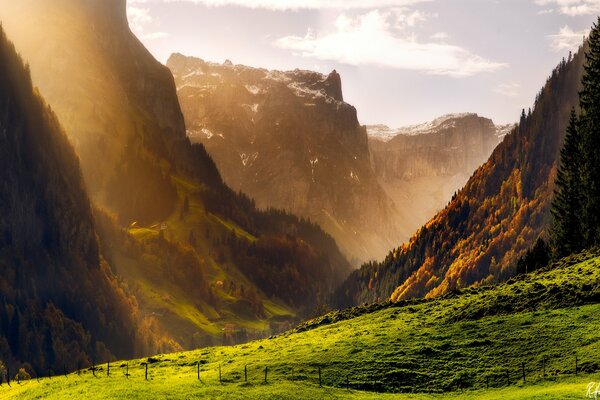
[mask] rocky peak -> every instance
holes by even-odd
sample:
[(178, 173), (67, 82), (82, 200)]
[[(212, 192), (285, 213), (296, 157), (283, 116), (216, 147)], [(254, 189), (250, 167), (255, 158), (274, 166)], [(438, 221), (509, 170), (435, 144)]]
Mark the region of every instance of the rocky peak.
[(334, 69), (328, 76), (324, 82), (325, 86), (326, 93), (330, 96), (334, 98), (339, 101), (343, 101), (343, 97), (341, 77), (338, 72)]
[(228, 66), (174, 54), (167, 63), (174, 76), (190, 139), (205, 145), (218, 167), (228, 185), (253, 197), (261, 208), (273, 207), (286, 209), (318, 223), (333, 236), (346, 254), (361, 261), (382, 256), (388, 250), (383, 250), (400, 237), (396, 223), (396, 212), (377, 181), (370, 164), (366, 129), (359, 124), (356, 109), (343, 101), (340, 75), (335, 70), (328, 75), (317, 72), (298, 69), (290, 71), (269, 70), (239, 65)]

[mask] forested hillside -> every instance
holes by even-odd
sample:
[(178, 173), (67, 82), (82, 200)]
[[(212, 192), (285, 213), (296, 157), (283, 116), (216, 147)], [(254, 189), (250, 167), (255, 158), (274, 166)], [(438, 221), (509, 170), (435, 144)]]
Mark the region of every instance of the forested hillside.
[(485, 164), (475, 172), (464, 188), (454, 197), (447, 207), (421, 228), (409, 242), (394, 250), (381, 262), (367, 264), (353, 273), (338, 291), (339, 305), (357, 304), (391, 298), (396, 300), (414, 297), (438, 295), (451, 290), (480, 282), (490, 283), (503, 281), (515, 273), (517, 262), (539, 237), (546, 237), (550, 221), (550, 210), (559, 155), (572, 107), (577, 107), (586, 47), (582, 47), (576, 55), (560, 63), (537, 96), (534, 106), (529, 112), (523, 111), (517, 128), (507, 135)]
[(77, 157), (54, 113), (33, 88), (28, 68), (24, 65), (0, 28), (0, 191), (0, 291), (2, 298), (0, 305), (0, 361), (0, 369), (22, 367), (30, 374), (46, 373), (50, 369), (62, 372), (63, 368), (71, 370), (99, 359), (128, 356), (158, 350), (145, 339), (151, 339), (151, 332), (140, 333), (137, 305), (118, 283), (109, 266), (100, 253), (90, 205), (84, 186)]

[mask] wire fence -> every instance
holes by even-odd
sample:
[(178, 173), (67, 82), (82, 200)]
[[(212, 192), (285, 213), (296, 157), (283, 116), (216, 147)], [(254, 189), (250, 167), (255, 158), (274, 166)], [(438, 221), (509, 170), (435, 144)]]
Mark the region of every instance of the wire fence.
[(410, 378), (385, 372), (385, 362), (381, 362), (384, 371), (370, 375), (364, 370), (348, 368), (331, 367), (326, 364), (313, 363), (307, 364), (253, 364), (241, 365), (230, 360), (225, 360), (219, 364), (202, 361), (181, 361), (151, 357), (146, 360), (91, 365), (69, 373), (65, 367), (59, 375), (50, 369), (44, 376), (30, 378), (20, 370), (13, 377), (8, 367), (0, 373), (0, 389), (22, 384), (28, 381), (35, 381), (63, 379), (125, 379), (150, 382), (154, 380), (185, 377), (189, 380), (196, 380), (203, 384), (267, 384), (286, 381), (322, 387), (330, 387), (381, 392), (419, 392), (438, 393), (478, 389), (490, 389), (520, 384), (534, 384), (563, 376), (595, 373), (600, 371), (600, 365), (594, 360), (582, 359), (576, 355), (560, 360), (544, 358), (535, 362), (515, 361), (506, 365), (497, 365), (486, 368), (465, 368), (452, 374), (447, 371), (441, 374), (443, 382), (428, 378), (427, 374), (420, 374), (414, 370)]

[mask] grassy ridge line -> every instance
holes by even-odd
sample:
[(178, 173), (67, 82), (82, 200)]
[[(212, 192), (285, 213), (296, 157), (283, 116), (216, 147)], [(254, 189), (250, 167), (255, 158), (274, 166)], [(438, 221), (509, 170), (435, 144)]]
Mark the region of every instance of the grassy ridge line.
[[(582, 272), (567, 268), (583, 262), (590, 262), (594, 266), (600, 267), (600, 259), (594, 259), (600, 255), (599, 249), (584, 252), (564, 258), (541, 270), (528, 274), (515, 277), (502, 284), (458, 289), (435, 298), (415, 298), (394, 302), (374, 303), (331, 312), (322, 316), (307, 321), (299, 325), (294, 331), (302, 332), (326, 325), (358, 317), (367, 314), (390, 308), (400, 308), (428, 303), (436, 303), (440, 301), (456, 298), (463, 295), (469, 296), (487, 293), (483, 296), (478, 296), (480, 300), (479, 307), (469, 304), (464, 307), (458, 312), (453, 313), (450, 319), (456, 320), (469, 319), (476, 319), (483, 316), (505, 314), (520, 311), (534, 311), (538, 309), (552, 309), (570, 305), (594, 304), (600, 302), (600, 289), (598, 285), (598, 278), (593, 271), (586, 271), (593, 276), (576, 276)], [(550, 284), (550, 290), (543, 294), (546, 284)], [(560, 276), (563, 271), (569, 272), (568, 276)], [(563, 298), (558, 294), (568, 296)]]
[[(29, 382), (18, 388), (1, 388), (0, 398), (73, 398), (82, 396), (93, 398), (218, 398), (394, 398), (403, 399), (424, 398), (534, 398), (538, 399), (584, 398), (588, 382), (600, 380), (599, 372), (600, 336), (595, 319), (600, 313), (600, 303), (593, 303), (600, 291), (600, 256), (583, 261), (568, 260), (552, 270), (535, 273), (513, 282), (494, 287), (464, 291), (461, 295), (400, 307), (389, 307), (335, 323), (325, 324), (305, 332), (291, 332), (274, 338), (232, 347), (211, 347), (188, 352), (157, 356), (150, 365), (148, 382), (144, 381), (144, 360), (129, 361), (131, 379), (125, 379), (120, 364), (113, 364), (111, 379), (100, 370), (94, 379), (88, 371), (83, 378), (74, 377)], [(391, 396), (356, 391), (421, 392), (414, 395), (403, 393)], [(317, 366), (322, 366), (324, 388), (318, 388)], [(580, 376), (574, 377), (575, 351), (579, 359)], [(521, 365), (526, 364), (527, 384), (521, 382)], [(263, 385), (265, 365), (269, 367), (269, 385)], [(201, 361), (201, 383), (196, 380), (196, 364)], [(250, 384), (243, 383), (243, 370), (247, 364)], [(352, 392), (341, 387), (348, 375)], [(218, 367), (222, 369), (223, 385), (219, 384)], [(510, 386), (506, 386), (506, 373), (510, 373)], [(292, 367), (296, 381), (290, 382)], [(544, 363), (548, 376), (542, 376)], [(532, 308), (525, 311), (514, 311), (519, 308)]]

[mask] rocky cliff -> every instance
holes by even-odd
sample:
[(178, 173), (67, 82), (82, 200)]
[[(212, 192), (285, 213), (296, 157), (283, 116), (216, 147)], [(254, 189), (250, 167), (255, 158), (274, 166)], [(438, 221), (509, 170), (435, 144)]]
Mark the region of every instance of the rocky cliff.
[(424, 124), (393, 130), (381, 125), (368, 127), (371, 156), (371, 163), (381, 185), (394, 201), (401, 215), (402, 226), (407, 235), (402, 239), (407, 240), (416, 230), (446, 205), (456, 191), (462, 188), (474, 171), (484, 163), (499, 142), (499, 130), (490, 119), (480, 117), (474, 113), (446, 115)]
[(216, 64), (174, 53), (167, 64), (174, 74), (189, 136), (193, 141), (203, 143), (216, 162), (226, 182), (234, 188), (248, 194), (255, 199), (259, 208), (273, 207), (286, 209), (315, 221), (336, 238), (337, 242), (346, 253), (355, 259), (364, 260), (382, 256), (390, 245), (401, 238), (397, 213), (392, 203), (379, 185), (371, 167), (366, 129), (359, 124), (355, 108), (343, 101), (341, 79), (336, 70), (327, 75), (314, 72), (297, 70), (285, 72), (258, 69), (230, 63)]

